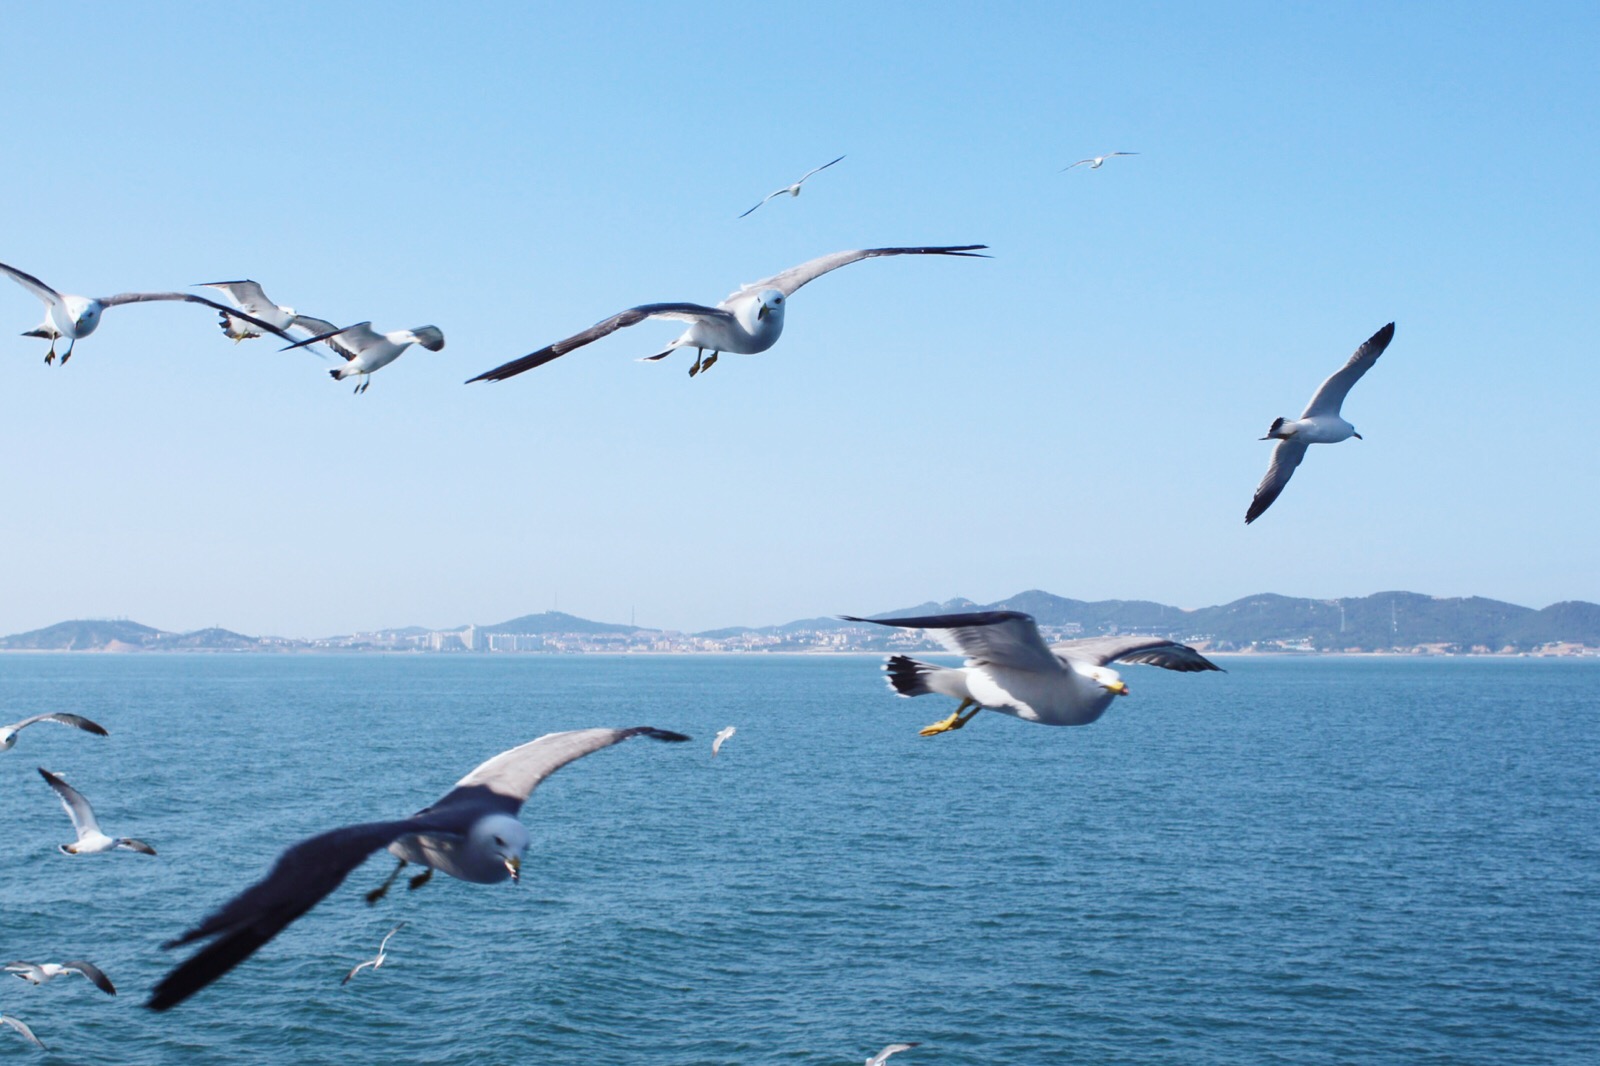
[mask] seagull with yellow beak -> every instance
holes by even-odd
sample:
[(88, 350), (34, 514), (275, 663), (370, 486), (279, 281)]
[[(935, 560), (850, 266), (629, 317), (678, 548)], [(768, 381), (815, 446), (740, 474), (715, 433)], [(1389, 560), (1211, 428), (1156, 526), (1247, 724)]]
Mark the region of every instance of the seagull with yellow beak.
[(927, 630), (930, 637), (967, 660), (961, 668), (944, 667), (899, 655), (889, 656), (884, 667), (890, 687), (904, 698), (936, 693), (962, 700), (954, 714), (919, 731), (927, 737), (962, 728), (983, 708), (1045, 725), (1084, 725), (1097, 721), (1116, 697), (1129, 694), (1128, 686), (1108, 664), (1118, 661), (1144, 663), (1182, 672), (1221, 670), (1191, 647), (1154, 636), (1120, 636), (1087, 638), (1047, 646), (1032, 616), (1018, 611), (989, 611), (928, 616), (876, 619), (842, 616), (847, 621)]

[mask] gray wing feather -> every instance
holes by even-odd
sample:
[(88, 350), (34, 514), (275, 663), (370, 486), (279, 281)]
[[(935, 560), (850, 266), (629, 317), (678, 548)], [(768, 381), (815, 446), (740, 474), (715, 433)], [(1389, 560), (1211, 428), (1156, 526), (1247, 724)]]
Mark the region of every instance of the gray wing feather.
[(327, 323), (312, 319), (320, 325), (330, 327), (304, 339), (296, 341), (280, 350), (284, 351), (305, 347), (322, 342), (348, 362), (355, 360), (363, 351), (384, 339), (372, 329), (370, 320), (345, 327), (333, 327)]
[(1265, 512), (1278, 497), (1305, 456), (1308, 446), (1305, 442), (1289, 438), (1280, 441), (1275, 449), (1268, 470), (1260, 483), (1248, 508), (1245, 521), (1248, 525)]
[(39, 1039), (27, 1025), (11, 1015), (0, 1014), (0, 1023), (12, 1028), (33, 1044), (42, 1049), (47, 1049), (46, 1045)]
[(100, 831), (93, 811), (87, 800), (77, 791), (56, 775), (40, 767), (38, 771), (57, 794), (70, 818), (75, 830), (80, 838), (85, 834)]
[(890, 1056), (920, 1046), (918, 1042), (907, 1042), (887, 1045), (876, 1055), (868, 1061), (867, 1066), (882, 1066)]
[(833, 160), (809, 171), (793, 184), (799, 185), (803, 183), (815, 174), (830, 167), (846, 157), (842, 155)]
[(61, 294), (35, 277), (15, 268), (0, 263), (0, 271), (8, 276), (48, 305), (59, 304), (62, 298)]
[(1311, 399), (1301, 417), (1305, 418), (1322, 415), (1338, 415), (1344, 399), (1355, 383), (1373, 366), (1392, 340), (1395, 326), (1392, 322), (1379, 330), (1360, 346), (1343, 367), (1325, 380)]
[(126, 293), (100, 298), (99, 302), (106, 307), (145, 302), (186, 302), (204, 305), (289, 340), (294, 339), (283, 330), (244, 311), (191, 293), (177, 292), (151, 292), (147, 293)]
[[(452, 791), (480, 786), (502, 796), (524, 803), (540, 782), (562, 767), (584, 756), (636, 736), (648, 736), (658, 740), (678, 742), (690, 740), (688, 736), (651, 727), (636, 727), (624, 729), (598, 728), (552, 733), (501, 753), (479, 765), (460, 780)], [(448, 795), (433, 807), (439, 809), (447, 806)]]
[(9, 728), (19, 730), (29, 725), (45, 721), (55, 722), (68, 725), (99, 736), (108, 736), (107, 731), (96, 723), (80, 715), (61, 712), (53, 712), (33, 716), (16, 723)]
[(786, 295), (790, 295), (809, 282), (827, 273), (860, 260), (876, 257), (902, 255), (941, 255), (988, 258), (978, 252), (988, 247), (982, 244), (962, 246), (893, 247), (844, 251), (822, 256), (759, 281), (748, 284), (729, 296), (729, 301), (745, 291), (775, 289)]
[(1031, 615), (1011, 610), (881, 619), (841, 616), (844, 620), (905, 628), (925, 628), (933, 638), (954, 652), (966, 656), (969, 665), (996, 665), (1022, 670), (1058, 672), (1063, 668), (1044, 642)]
[(1118, 661), (1147, 664), (1181, 672), (1191, 672), (1221, 669), (1190, 646), (1153, 636), (1114, 636), (1090, 638), (1059, 643), (1053, 646), (1053, 650), (1063, 655), (1103, 666)]
[(506, 363), (468, 380), (468, 384), (483, 380), (501, 381), (547, 363), (564, 354), (602, 338), (622, 328), (633, 325), (650, 318), (665, 318), (692, 322), (709, 319), (734, 320), (732, 313), (724, 309), (689, 303), (660, 303), (636, 306), (618, 313), (579, 333), (515, 360)]
[(268, 307), (276, 307), (275, 303), (268, 298), (259, 283), (248, 279), (234, 281), (207, 283), (200, 283), (198, 287), (212, 288), (224, 293), (235, 306), (248, 312), (258, 313)]
[(85, 960), (68, 960), (62, 964), (65, 969), (77, 972), (86, 977), (101, 990), (110, 995), (116, 995), (116, 990), (109, 978), (96, 966)]

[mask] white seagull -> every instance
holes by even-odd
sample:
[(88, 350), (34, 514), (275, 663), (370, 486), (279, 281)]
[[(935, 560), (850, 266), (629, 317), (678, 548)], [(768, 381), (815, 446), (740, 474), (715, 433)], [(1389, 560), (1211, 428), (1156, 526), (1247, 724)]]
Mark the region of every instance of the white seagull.
[(101, 831), (92, 808), (85, 798), (58, 776), (40, 767), (38, 772), (58, 795), (76, 831), (77, 839), (74, 843), (58, 845), (58, 850), (67, 855), (94, 854), (116, 850), (128, 850), (154, 856), (156, 852), (151, 846), (140, 840), (108, 836)]
[(290, 340), (295, 339), (282, 330), (243, 311), (231, 311), (227, 306), (191, 293), (173, 292), (125, 293), (96, 299), (78, 295), (62, 294), (31, 275), (0, 262), (0, 271), (41, 300), (45, 306), (45, 318), (41, 325), (21, 335), (51, 340), (45, 361), (48, 365), (56, 359), (56, 342), (65, 336), (69, 344), (59, 357), (63, 366), (71, 356), (76, 341), (93, 333), (98, 326), (104, 309), (124, 304), (157, 301), (180, 301), (206, 305), (224, 313), (230, 313), (261, 328)]
[[(833, 270), (871, 257), (903, 255), (943, 255), (988, 258), (977, 253), (987, 245), (881, 248), (838, 252), (820, 257), (743, 287), (714, 307), (690, 303), (662, 303), (641, 305), (619, 312), (584, 331), (469, 379), (468, 383), (484, 380), (501, 381), (539, 366), (621, 329), (654, 317), (689, 322), (691, 326), (665, 350), (646, 359), (660, 360), (678, 348), (694, 347), (698, 354), (689, 372), (691, 377), (715, 364), (720, 353), (754, 354), (769, 350), (782, 333), (787, 298), (809, 282)], [(706, 349), (713, 355), (701, 360)]]
[(1091, 170), (1098, 169), (1110, 158), (1120, 156), (1130, 156), (1140, 154), (1135, 152), (1116, 151), (1078, 161), (1063, 169), (1063, 173), (1081, 165), (1088, 164)]
[(5, 964), (4, 971), (37, 986), (47, 983), (55, 978), (66, 974), (77, 973), (87, 978), (99, 989), (109, 995), (117, 995), (112, 983), (99, 968), (84, 960), (70, 960), (60, 964), (50, 963), (41, 964), (22, 961)]
[(362, 379), (355, 387), (355, 393), (363, 393), (370, 385), (370, 375), (396, 360), (407, 347), (416, 344), (438, 353), (445, 345), (444, 335), (438, 327), (431, 325), (380, 334), (371, 328), (371, 321), (330, 330), (287, 346), (282, 351), (322, 342), (346, 360), (346, 366), (328, 371), (336, 381), (358, 376)]
[(920, 1046), (920, 1042), (905, 1042), (903, 1043), (894, 1043), (886, 1046), (875, 1055), (865, 1061), (865, 1066), (881, 1066), (892, 1056), (901, 1052)]
[(1351, 437), (1364, 439), (1340, 414), (1342, 403), (1353, 385), (1373, 366), (1394, 337), (1394, 325), (1391, 321), (1358, 348), (1345, 365), (1323, 382), (1298, 420), (1276, 417), (1263, 440), (1278, 439), (1271, 462), (1247, 510), (1245, 521), (1248, 525), (1265, 512), (1278, 497), (1303, 459), (1309, 444), (1341, 442)]
[(399, 930), (405, 927), (408, 923), (403, 921), (394, 926), (382, 940), (377, 954), (374, 958), (361, 962), (350, 970), (341, 981), (341, 986), (346, 984), (362, 970), (368, 968), (375, 970), (381, 967), (387, 959), (386, 948), (389, 941)]
[(25, 727), (39, 722), (48, 721), (69, 725), (98, 736), (108, 736), (107, 731), (101, 726), (85, 717), (74, 714), (57, 712), (37, 715), (0, 727), (0, 751), (10, 750), (15, 744), (17, 733)]
[(723, 743), (730, 738), (736, 733), (736, 727), (729, 725), (718, 732), (715, 737), (712, 744), (713, 757), (717, 756)]
[(843, 615), (844, 620), (905, 628), (921, 628), (949, 650), (967, 656), (963, 668), (949, 668), (894, 654), (884, 665), (890, 688), (908, 698), (936, 692), (962, 700), (954, 714), (921, 730), (925, 737), (961, 728), (983, 708), (1045, 725), (1086, 725), (1100, 718), (1116, 696), (1128, 695), (1128, 687), (1108, 664), (1117, 661), (1144, 663), (1182, 672), (1221, 670), (1189, 646), (1154, 636), (1095, 637), (1046, 646), (1032, 615), (1006, 610), (876, 620)]
[(28, 1025), (11, 1015), (0, 1013), (0, 1023), (11, 1028), (38, 1048), (48, 1050), (47, 1046), (37, 1037)]
[[(197, 287), (213, 288), (223, 293), (235, 308), (282, 331), (298, 328), (312, 335), (326, 333), (335, 329), (332, 323), (315, 317), (298, 314), (293, 307), (278, 305), (267, 297), (259, 283), (249, 279), (201, 284)], [(262, 336), (250, 323), (234, 314), (224, 311), (220, 315), (220, 326), (224, 335), (237, 342)]]
[(521, 853), (530, 845), (530, 834), (516, 816), (539, 782), (572, 761), (638, 735), (678, 743), (690, 737), (648, 726), (622, 729), (595, 728), (549, 734), (494, 756), (468, 773), (442, 798), (409, 818), (344, 826), (304, 840), (284, 850), (268, 874), (163, 948), (172, 948), (203, 939), (210, 942), (162, 978), (145, 1005), (158, 1012), (172, 1008), (227, 973), (338, 887), (352, 871), (377, 850), (387, 847), (400, 863), (380, 887), (367, 895), (369, 903), (381, 898), (407, 863), (423, 865), (424, 872), (411, 880), (411, 888), (421, 887), (436, 869), (464, 881), (487, 884), (520, 879)]
[(801, 187), (810, 177), (842, 160), (846, 156), (842, 155), (827, 163), (810, 170), (797, 181), (792, 184), (776, 190), (742, 214), (738, 218), (744, 218), (772, 199), (787, 193), (792, 197), (798, 197), (801, 191)]

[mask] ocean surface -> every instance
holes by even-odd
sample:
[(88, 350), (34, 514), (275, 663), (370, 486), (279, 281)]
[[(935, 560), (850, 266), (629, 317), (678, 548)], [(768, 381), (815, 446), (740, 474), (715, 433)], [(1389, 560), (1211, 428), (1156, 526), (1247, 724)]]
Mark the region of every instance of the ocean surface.
[[(987, 713), (959, 732), (924, 740), (916, 729), (948, 713), (950, 701), (894, 699), (870, 657), (717, 657), (0, 655), (1, 720), (66, 709), (104, 723), (109, 739), (41, 723), (0, 756), (4, 825), (0, 961), (90, 958), (119, 985), (114, 999), (73, 976), (43, 987), (0, 982), (0, 1009), (25, 1019), (54, 1050), (41, 1054), (0, 1030), (0, 1057), (53, 1063), (858, 1064), (889, 1041), (922, 1041), (893, 1064), (1595, 1063), (1600, 1040), (1600, 661), (1231, 658), (1225, 674), (1187, 675), (1127, 666), (1131, 694), (1089, 728), (1046, 728)], [(470, 885), (444, 877), (368, 908), (361, 896), (391, 869), (384, 854), (221, 982), (163, 1016), (140, 1007), (152, 984), (185, 953), (158, 947), (263, 874), (285, 845), (337, 824), (404, 816), (434, 800), (482, 759), (551, 730), (642, 723), (693, 733), (692, 745), (635, 739), (576, 762), (543, 784), (522, 812), (534, 836), (521, 885)], [(88, 796), (108, 833), (147, 839), (160, 855), (61, 856), (70, 826), (35, 766), (56, 770)], [(338, 983), (403, 918), (384, 969)], [(726, 724), (739, 730), (713, 761), (709, 741)]]

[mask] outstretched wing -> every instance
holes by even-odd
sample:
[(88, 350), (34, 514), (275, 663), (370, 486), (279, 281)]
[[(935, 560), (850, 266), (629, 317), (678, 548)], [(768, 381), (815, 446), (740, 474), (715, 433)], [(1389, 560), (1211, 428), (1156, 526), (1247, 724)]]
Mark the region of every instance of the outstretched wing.
[(276, 306), (266, 295), (260, 284), (251, 279), (209, 283), (199, 283), (197, 287), (213, 288), (225, 294), (231, 303), (240, 309), (252, 313), (259, 313), (267, 308)]
[(751, 208), (739, 215), (738, 218), (743, 219), (770, 200), (787, 192), (789, 187), (786, 186), (769, 194)]
[(1343, 367), (1324, 381), (1312, 398), (1301, 417), (1306, 418), (1323, 415), (1338, 415), (1345, 397), (1356, 382), (1371, 368), (1392, 340), (1395, 326), (1392, 322), (1383, 327), (1359, 347)]
[[(373, 345), (382, 342), (385, 338), (372, 329), (370, 320), (345, 327), (332, 327), (284, 347), (281, 351), (286, 351), (322, 342), (347, 361), (352, 361)], [(323, 326), (329, 325), (319, 320), (312, 320)]]
[(156, 986), (145, 1006), (158, 1012), (172, 1008), (227, 973), (339, 886), (369, 855), (404, 835), (431, 827), (425, 818), (362, 824), (335, 829), (301, 841), (284, 851), (266, 876), (204, 919), (199, 925), (162, 945), (169, 949), (204, 938), (212, 941), (167, 974)]
[(893, 1055), (920, 1046), (918, 1042), (907, 1042), (887, 1045), (871, 1059), (867, 1061), (867, 1066), (881, 1066)]
[(367, 960), (358, 964), (347, 973), (341, 982), (341, 986), (346, 985), (352, 979), (362, 970), (376, 965), (376, 960)]
[(150, 292), (146, 293), (126, 293), (100, 298), (99, 302), (105, 307), (144, 302), (189, 302), (207, 306), (289, 340), (294, 339), (282, 329), (254, 316), (247, 312), (191, 293), (177, 292)]
[(109, 978), (96, 966), (85, 960), (68, 960), (62, 964), (65, 970), (79, 973), (86, 977), (102, 991), (110, 995), (116, 995), (116, 990)]
[(98, 736), (108, 736), (107, 731), (100, 725), (80, 715), (61, 712), (52, 712), (33, 716), (14, 724), (11, 728), (17, 730), (38, 722), (49, 721), (69, 725)]
[(1246, 515), (1246, 524), (1250, 524), (1270, 507), (1286, 486), (1295, 469), (1302, 461), (1309, 445), (1292, 437), (1280, 440), (1275, 449), (1268, 470), (1259, 484)]
[(788, 296), (809, 282), (829, 272), (858, 261), (875, 257), (905, 255), (940, 255), (989, 258), (978, 253), (988, 246), (981, 245), (955, 246), (896, 247), (844, 251), (822, 256), (772, 276), (744, 286), (737, 292), (730, 295), (730, 300), (742, 293), (755, 290), (775, 289)]
[(1094, 159), (1091, 157), (1076, 162), (1063, 169), (1063, 172), (1068, 171), (1076, 167), (1081, 165), (1093, 163)]
[(691, 739), (685, 735), (652, 727), (634, 727), (622, 729), (594, 728), (548, 734), (497, 755), (479, 765), (458, 781), (453, 789), (423, 813), (444, 812), (456, 804), (465, 803), (482, 808), (487, 794), (495, 798), (492, 805), (514, 815), (540, 782), (562, 767), (582, 757), (636, 736), (644, 736), (663, 741), (682, 742)]
[(4, 264), (0, 262), (0, 271), (40, 299), (49, 307), (60, 303), (62, 299), (61, 294), (35, 277), (22, 271)]
[(1053, 645), (1053, 650), (1063, 655), (1103, 666), (1118, 661), (1146, 664), (1180, 672), (1217, 671), (1222, 670), (1190, 646), (1153, 636), (1115, 636), (1079, 639)]
[(842, 155), (833, 160), (809, 171), (793, 184), (799, 185), (802, 184), (812, 176), (817, 173), (830, 167), (846, 157)]
[(658, 303), (637, 306), (618, 313), (579, 333), (469, 379), (467, 383), (485, 380), (500, 381), (545, 364), (567, 353), (619, 330), (650, 318), (661, 318), (693, 322), (709, 320), (736, 321), (728, 310), (691, 303)]
[(98, 824), (93, 811), (87, 800), (77, 791), (56, 775), (40, 767), (38, 771), (57, 794), (69, 816), (79, 839), (86, 834), (99, 832)]
[(952, 651), (966, 656), (969, 665), (993, 665), (1022, 670), (1057, 672), (1063, 668), (1043, 640), (1031, 615), (1014, 611), (988, 611), (928, 616), (876, 619), (842, 616), (844, 620), (904, 628), (925, 628), (933, 638)]
[(47, 1049), (46, 1045), (34, 1034), (30, 1027), (13, 1016), (0, 1014), (0, 1023), (12, 1028), (34, 1045), (42, 1049)]

